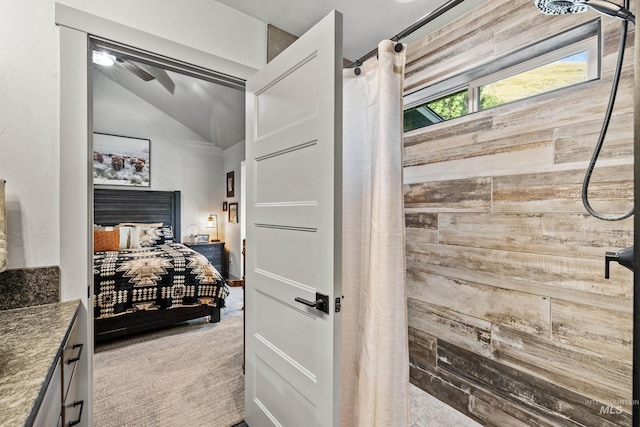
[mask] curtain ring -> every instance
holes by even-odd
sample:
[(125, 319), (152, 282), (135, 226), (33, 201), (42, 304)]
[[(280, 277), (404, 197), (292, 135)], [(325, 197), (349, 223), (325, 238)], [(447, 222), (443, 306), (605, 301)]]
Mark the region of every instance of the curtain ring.
[(394, 47), (395, 52), (399, 53), (402, 52), (403, 48), (403, 47), (402, 43), (398, 42), (397, 42)]
[(361, 70), (360, 67), (362, 64), (363, 63), (359, 60), (361, 59), (359, 57), (355, 62), (356, 67), (354, 69), (354, 73), (357, 77), (358, 76), (361, 74)]

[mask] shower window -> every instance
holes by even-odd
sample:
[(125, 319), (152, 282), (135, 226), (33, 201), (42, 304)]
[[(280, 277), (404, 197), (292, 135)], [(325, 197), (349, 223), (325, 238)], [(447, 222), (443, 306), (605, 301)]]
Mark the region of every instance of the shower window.
[(486, 84), (477, 87), (479, 99), (478, 109), (482, 110), (514, 101), (526, 98), (590, 80), (587, 71), (588, 56), (586, 50), (578, 53), (509, 77)]
[(504, 104), (538, 95), (592, 80), (598, 78), (597, 44), (588, 42), (569, 46), (484, 77), (469, 83), (469, 93), (473, 95), (474, 111), (479, 111)]
[(511, 54), (413, 93), (405, 96), (404, 131), (409, 131), (484, 110), (586, 82), (599, 78), (600, 64), (600, 23), (598, 19), (519, 50)]
[(468, 107), (469, 103), (468, 90), (467, 89), (441, 97), (409, 109), (405, 110), (404, 115), (404, 131), (410, 130), (423, 127), (468, 114)]

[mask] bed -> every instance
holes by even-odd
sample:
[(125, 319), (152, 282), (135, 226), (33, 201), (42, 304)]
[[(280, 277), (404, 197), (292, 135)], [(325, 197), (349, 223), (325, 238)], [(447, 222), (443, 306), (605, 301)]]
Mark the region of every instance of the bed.
[[(94, 189), (94, 223), (101, 227), (93, 229), (96, 243), (94, 254), (94, 330), (95, 343), (163, 327), (187, 320), (208, 316), (210, 322), (218, 322), (228, 289), (222, 276), (202, 255), (180, 243), (180, 192)], [(103, 238), (112, 239), (112, 227), (120, 224), (127, 224), (119, 228), (118, 235), (131, 243), (134, 229), (138, 240), (134, 249), (116, 249), (102, 244)]]

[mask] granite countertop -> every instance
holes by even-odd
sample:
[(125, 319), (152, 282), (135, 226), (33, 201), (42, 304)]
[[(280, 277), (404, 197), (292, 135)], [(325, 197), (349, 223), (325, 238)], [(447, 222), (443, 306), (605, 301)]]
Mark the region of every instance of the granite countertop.
[(80, 299), (58, 303), (10, 310), (0, 310), (0, 413), (2, 417), (0, 424), (13, 426), (24, 425), (32, 414), (35, 404), (40, 401), (55, 368), (54, 362), (61, 353), (63, 344), (79, 306)]

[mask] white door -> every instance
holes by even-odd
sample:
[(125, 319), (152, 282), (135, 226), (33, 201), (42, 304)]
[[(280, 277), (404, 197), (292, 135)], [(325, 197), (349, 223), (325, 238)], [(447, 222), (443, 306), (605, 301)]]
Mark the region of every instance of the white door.
[[(246, 84), (246, 122), (247, 223), (245, 419), (250, 427), (277, 426), (338, 426), (340, 417), (339, 394), (339, 355), (340, 325), (335, 300), (341, 293), (341, 236), (342, 36), (342, 14), (333, 11), (254, 76)], [(328, 304), (315, 309), (295, 300), (316, 301), (316, 293), (326, 295)]]

